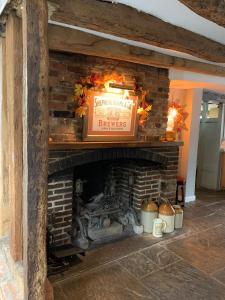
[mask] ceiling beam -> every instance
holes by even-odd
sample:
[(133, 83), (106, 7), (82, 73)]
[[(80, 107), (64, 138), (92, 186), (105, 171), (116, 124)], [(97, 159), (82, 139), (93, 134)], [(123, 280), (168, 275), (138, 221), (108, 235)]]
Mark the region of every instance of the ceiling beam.
[(219, 43), (197, 34), (182, 28), (163, 21), (151, 15), (141, 12), (140, 12), (133, 8), (125, 5), (105, 2), (94, 0), (51, 0), (49, 2), (49, 20), (81, 27), (101, 32), (152, 45), (168, 49), (170, 49), (190, 54), (197, 57), (211, 61), (221, 63), (225, 63), (225, 46)]
[(84, 32), (60, 26), (48, 24), (48, 35), (49, 49), (55, 51), (84, 54), (109, 58), (127, 61), (147, 65), (166, 68), (174, 68), (189, 71), (220, 76), (225, 76), (225, 68), (214, 65), (172, 56), (145, 49), (135, 46), (128, 45), (120, 42), (111, 40)]
[(203, 0), (205, 1), (199, 0), (179, 0), (180, 2), (184, 4), (193, 11), (197, 14), (221, 26), (225, 27), (225, 1), (223, 0)]

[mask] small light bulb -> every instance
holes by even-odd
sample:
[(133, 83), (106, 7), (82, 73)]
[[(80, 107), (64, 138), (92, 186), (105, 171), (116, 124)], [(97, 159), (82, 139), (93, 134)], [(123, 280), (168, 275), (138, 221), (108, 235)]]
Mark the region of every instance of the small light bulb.
[(129, 91), (127, 90), (125, 90), (123, 95), (123, 99), (124, 97), (125, 99), (129, 98)]
[(177, 114), (177, 110), (174, 108), (172, 108), (170, 112), (170, 115), (174, 118), (175, 118)]

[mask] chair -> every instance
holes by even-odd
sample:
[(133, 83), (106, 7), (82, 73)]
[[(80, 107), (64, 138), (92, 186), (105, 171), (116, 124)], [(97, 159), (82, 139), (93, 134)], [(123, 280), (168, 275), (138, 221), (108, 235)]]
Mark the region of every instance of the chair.
[[(178, 204), (182, 206), (183, 208), (185, 201), (185, 194), (186, 180), (185, 178), (178, 176), (180, 177), (177, 177), (176, 194), (176, 204)], [(179, 198), (179, 191), (181, 191), (181, 201)]]

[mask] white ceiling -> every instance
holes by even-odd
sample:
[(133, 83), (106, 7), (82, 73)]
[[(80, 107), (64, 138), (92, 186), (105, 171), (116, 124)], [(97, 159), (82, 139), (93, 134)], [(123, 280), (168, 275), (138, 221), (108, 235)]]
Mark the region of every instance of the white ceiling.
[(192, 72), (173, 69), (169, 69), (170, 88), (181, 89), (190, 89), (197, 88), (206, 89), (214, 91), (225, 94), (225, 81), (224, 77), (215, 76), (204, 74), (200, 74)]

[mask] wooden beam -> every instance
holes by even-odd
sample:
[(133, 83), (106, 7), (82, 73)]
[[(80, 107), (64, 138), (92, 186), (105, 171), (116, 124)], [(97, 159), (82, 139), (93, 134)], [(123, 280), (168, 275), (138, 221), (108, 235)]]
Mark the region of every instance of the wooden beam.
[(3, 180), (3, 201), (5, 209), (4, 218), (4, 234), (8, 234), (10, 230), (10, 211), (9, 186), (9, 129), (8, 112), (7, 91), (7, 83), (6, 74), (7, 76), (6, 67), (6, 42), (4, 37), (2, 52), (3, 51), (2, 55), (3, 63), (3, 68), (2, 70), (3, 74), (2, 89), (3, 87), (2, 116), (2, 142), (3, 146), (2, 151), (3, 151), (2, 155), (3, 165), (2, 165), (4, 177)]
[(221, 63), (225, 63), (225, 46), (219, 43), (197, 34), (182, 28), (163, 21), (151, 15), (138, 11), (135, 9), (122, 4), (109, 3), (95, 0), (67, 0), (63, 1), (59, 0), (49, 0), (49, 16), (50, 20), (86, 28), (140, 42), (160, 47), (174, 50), (190, 54), (197, 57), (211, 61)]
[(13, 13), (9, 15), (6, 25), (6, 67), (7, 89), (8, 126), (7, 130), (9, 146), (8, 152), (9, 174), (9, 180), (8, 185), (11, 210), (10, 214), (11, 220), (11, 227), (10, 246), (11, 254), (15, 261), (22, 259), (22, 210), (23, 188), (23, 173), (22, 169), (23, 164), (22, 153), (22, 109), (22, 76), (23, 72), (22, 55), (22, 27), (21, 20)]
[(10, 212), (9, 189), (9, 176), (8, 165), (9, 167), (8, 160), (9, 156), (8, 143), (8, 129), (7, 106), (6, 83), (6, 74), (5, 70), (6, 62), (5, 60), (6, 56), (5, 38), (0, 37), (0, 42), (0, 123), (0, 182), (2, 182), (0, 188), (0, 237), (4, 235), (9, 234), (10, 228)]
[(48, 59), (47, 27), (48, 17), (48, 13), (46, 0), (24, 0), (22, 17), (23, 21), (23, 40), (24, 74), (24, 117), (23, 121), (24, 127), (23, 144), (24, 156), (24, 224), (24, 255), (25, 277), (25, 299), (41, 300), (45, 299), (46, 266), (46, 227), (47, 205), (48, 159)]
[(48, 38), (50, 50), (74, 53), (78, 53), (109, 58), (127, 61), (147, 65), (166, 68), (173, 68), (195, 72), (220, 76), (225, 76), (225, 68), (214, 65), (171, 56), (134, 46), (131, 46), (120, 42), (114, 41), (100, 37), (84, 32), (56, 25), (48, 25)]
[(203, 0), (205, 1), (199, 0), (178, 0), (181, 2), (197, 14), (221, 26), (225, 27), (225, 4), (224, 0)]

